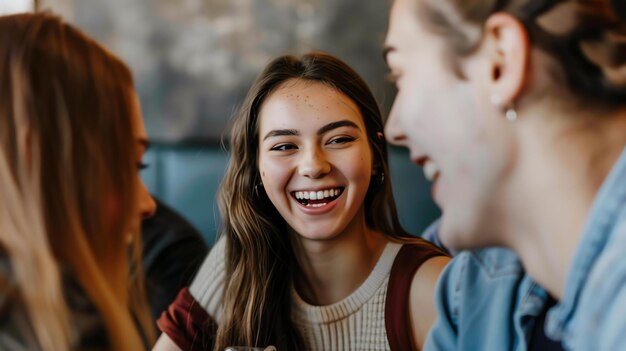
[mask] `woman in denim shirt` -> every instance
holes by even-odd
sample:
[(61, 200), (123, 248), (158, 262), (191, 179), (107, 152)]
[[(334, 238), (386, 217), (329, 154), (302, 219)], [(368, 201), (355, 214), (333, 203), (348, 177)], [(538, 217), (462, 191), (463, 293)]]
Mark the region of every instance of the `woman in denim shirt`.
[(444, 212), (438, 229), (442, 243), (453, 250), (464, 250), (445, 271), (438, 288), (438, 319), (427, 341), (425, 350), (540, 350), (564, 348), (570, 350), (626, 350), (626, 259), (626, 104), (626, 0), (553, 1), (545, 0), (481, 0), (467, 1), (435, 0), (394, 0), (384, 54), (399, 90), (385, 130), (390, 141), (410, 148), (412, 161), (423, 167), (427, 177), (433, 181), (433, 196)]

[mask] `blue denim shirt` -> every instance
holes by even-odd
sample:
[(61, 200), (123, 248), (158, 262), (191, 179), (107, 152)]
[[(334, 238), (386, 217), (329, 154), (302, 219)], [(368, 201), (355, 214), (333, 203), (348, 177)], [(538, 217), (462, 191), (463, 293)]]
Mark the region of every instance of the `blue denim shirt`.
[[(504, 248), (489, 248), (480, 250), (461, 252), (446, 268), (438, 283), (436, 304), (438, 317), (426, 341), (424, 350), (479, 350), (484, 351), (527, 350), (534, 324), (547, 300), (547, 293), (526, 274), (516, 254)], [(561, 341), (566, 350), (626, 350), (626, 148), (596, 196), (567, 278), (564, 294), (559, 302), (548, 311), (545, 323), (546, 336)]]

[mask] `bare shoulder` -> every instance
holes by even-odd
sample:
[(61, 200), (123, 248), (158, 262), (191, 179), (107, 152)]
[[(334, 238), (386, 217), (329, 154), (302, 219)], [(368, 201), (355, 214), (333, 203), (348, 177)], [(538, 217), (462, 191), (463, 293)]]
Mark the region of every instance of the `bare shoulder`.
[(434, 288), (440, 274), (450, 261), (450, 257), (444, 256), (437, 256), (429, 259), (422, 264), (416, 272), (413, 278), (411, 289), (411, 296), (415, 291), (416, 293), (421, 290), (429, 288)]
[(421, 265), (413, 277), (410, 290), (409, 305), (409, 320), (411, 327), (415, 349), (421, 349), (423, 344), (430, 329), (436, 318), (435, 301), (435, 288), (439, 277), (441, 273), (450, 260), (450, 258), (445, 256), (436, 256), (428, 260)]
[(451, 258), (444, 256), (437, 256), (428, 260), (421, 265), (413, 277), (410, 290), (410, 304), (411, 310), (419, 310), (423, 311), (433, 309), (434, 311), (434, 293), (438, 278), (443, 270), (449, 262)]

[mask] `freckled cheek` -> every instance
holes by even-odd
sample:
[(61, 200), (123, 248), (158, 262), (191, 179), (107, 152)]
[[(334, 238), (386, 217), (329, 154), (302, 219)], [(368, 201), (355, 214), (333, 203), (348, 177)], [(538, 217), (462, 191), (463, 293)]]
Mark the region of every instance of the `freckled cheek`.
[(266, 191), (281, 191), (286, 187), (288, 180), (288, 172), (286, 171), (286, 167), (279, 162), (269, 160), (265, 160), (260, 162), (259, 167), (260, 176)]
[(268, 170), (269, 166), (268, 166), (267, 162), (261, 162), (259, 165), (259, 172), (261, 177), (261, 181), (265, 186), (269, 185), (268, 178), (267, 174), (272, 174), (271, 170)]
[(356, 183), (368, 185), (372, 175), (372, 170), (371, 166), (373, 162), (372, 158), (365, 155), (367, 151), (363, 150), (358, 156), (350, 157), (349, 160), (358, 160), (358, 162), (350, 162), (344, 161), (338, 164), (342, 165), (340, 172), (346, 175), (346, 177)]

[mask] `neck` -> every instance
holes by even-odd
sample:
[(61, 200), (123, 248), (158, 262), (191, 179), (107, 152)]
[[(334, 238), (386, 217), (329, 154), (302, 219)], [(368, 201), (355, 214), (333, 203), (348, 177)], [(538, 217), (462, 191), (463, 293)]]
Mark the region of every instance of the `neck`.
[(626, 118), (619, 116), (614, 119), (598, 121), (607, 116), (597, 116), (595, 120), (580, 121), (569, 123), (567, 128), (545, 128), (540, 132), (535, 128), (528, 128), (525, 132), (531, 134), (519, 139), (529, 140), (527, 144), (521, 144), (519, 155), (522, 167), (517, 178), (517, 192), (509, 197), (508, 203), (513, 204), (511, 212), (506, 214), (508, 223), (506, 245), (514, 249), (519, 255), (528, 274), (558, 300), (563, 296), (568, 275), (592, 204), (600, 187), (626, 145)]
[(364, 217), (362, 215), (360, 219), (352, 222), (343, 232), (328, 240), (309, 240), (292, 233), (295, 239), (293, 244), (300, 271), (294, 278), (295, 287), (302, 299), (311, 304), (320, 306), (335, 303), (347, 297), (359, 287), (367, 278), (373, 269), (386, 245), (387, 240), (382, 234), (370, 230), (365, 223)]

